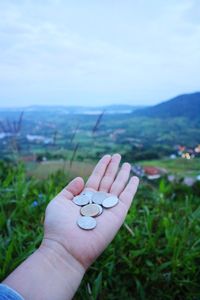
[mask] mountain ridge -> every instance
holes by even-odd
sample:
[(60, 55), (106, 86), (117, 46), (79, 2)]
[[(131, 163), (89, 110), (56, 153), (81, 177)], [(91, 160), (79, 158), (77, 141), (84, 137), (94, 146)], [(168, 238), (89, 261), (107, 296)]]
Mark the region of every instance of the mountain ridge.
[(60, 110), (67, 111), (73, 113), (89, 111), (93, 112), (98, 111), (105, 111), (109, 113), (110, 111), (114, 111), (118, 112), (123, 111), (130, 111), (130, 113), (136, 110), (142, 109), (147, 106), (134, 105), (120, 104), (112, 104), (114, 105), (90, 106), (74, 106), (54, 105), (50, 106), (46, 105), (33, 105), (25, 107), (26, 106), (18, 107), (0, 107), (0, 111), (26, 111), (24, 112), (31, 111), (39, 111), (37, 110), (50, 111)]
[(4, 107), (0, 107), (0, 113), (18, 113), (22, 111), (27, 112), (53, 112), (57, 113), (70, 114), (101, 114), (103, 111), (107, 114), (127, 114), (127, 113), (136, 117), (166, 118), (181, 117), (185, 117), (191, 119), (200, 119), (200, 92), (193, 93), (183, 94), (162, 102), (158, 104), (150, 106), (119, 104), (96, 106), (72, 106), (56, 105), (52, 106), (44, 105), (35, 105), (24, 107), (12, 107), (8, 108)]
[(191, 93), (179, 95), (173, 98), (160, 103), (156, 105), (139, 110), (134, 111), (133, 114), (135, 116), (155, 117), (160, 118), (181, 117), (194, 118), (200, 118), (200, 92), (194, 92), (196, 93)]

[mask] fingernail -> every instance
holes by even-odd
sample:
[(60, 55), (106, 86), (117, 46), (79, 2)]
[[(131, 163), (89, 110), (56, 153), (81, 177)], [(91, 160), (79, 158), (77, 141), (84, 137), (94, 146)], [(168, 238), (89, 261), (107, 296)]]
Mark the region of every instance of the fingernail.
[(104, 155), (102, 158), (105, 159), (111, 159), (111, 155), (109, 154)]
[(112, 158), (116, 158), (121, 159), (121, 155), (119, 153), (115, 153), (112, 157)]
[(137, 176), (133, 176), (131, 179), (135, 182), (133, 183), (139, 184), (139, 180), (140, 181), (138, 177)]
[(122, 167), (125, 168), (131, 168), (131, 167), (130, 163), (126, 162), (124, 163), (123, 163)]

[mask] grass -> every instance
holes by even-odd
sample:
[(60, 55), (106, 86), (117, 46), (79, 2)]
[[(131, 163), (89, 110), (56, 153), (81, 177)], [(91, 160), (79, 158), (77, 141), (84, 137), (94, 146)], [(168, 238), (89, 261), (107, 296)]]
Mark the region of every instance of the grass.
[[(196, 300), (200, 298), (200, 199), (199, 185), (192, 189), (181, 186), (170, 185), (163, 180), (158, 185), (154, 186), (144, 182), (140, 184), (140, 189), (123, 226), (114, 240), (102, 255), (88, 271), (76, 295), (73, 300), (116, 300), (120, 299), (127, 300), (162, 300)], [(37, 248), (42, 238), (42, 227), (45, 207), (48, 203), (70, 179), (70, 174), (66, 176), (60, 171), (50, 176), (44, 181), (27, 177), (23, 166), (9, 166), (2, 164), (0, 170), (0, 229), (1, 233), (0, 240), (0, 278), (2, 279), (10, 273), (14, 268)], [(34, 207), (34, 200), (38, 205)]]

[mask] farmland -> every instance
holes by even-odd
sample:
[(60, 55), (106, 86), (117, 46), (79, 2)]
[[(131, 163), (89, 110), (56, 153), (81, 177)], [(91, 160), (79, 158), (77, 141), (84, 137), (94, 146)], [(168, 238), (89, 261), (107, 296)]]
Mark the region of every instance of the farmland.
[[(96, 160), (105, 153), (112, 152), (110, 153), (118, 152), (122, 153), (125, 160), (132, 161), (159, 159), (170, 156), (172, 154), (179, 156), (178, 151), (180, 146), (184, 148), (183, 152), (192, 151), (199, 145), (199, 138), (200, 124), (198, 119), (191, 120), (186, 118), (153, 119), (145, 117), (134, 117), (131, 113), (123, 114), (109, 114), (103, 113), (95, 115), (82, 115), (76, 114), (72, 115), (66, 114), (59, 110), (54, 112), (50, 111), (39, 111), (25, 111), (22, 119), (19, 112), (5, 113), (0, 113), (1, 124), (4, 131), (0, 137), (0, 153), (1, 157), (8, 158), (14, 155), (18, 155), (26, 160), (26, 156), (35, 155), (37, 160), (41, 160), (46, 157), (48, 159), (66, 159), (70, 160), (74, 154), (79, 161), (83, 160)], [(17, 132), (15, 124), (20, 123), (19, 129)]]

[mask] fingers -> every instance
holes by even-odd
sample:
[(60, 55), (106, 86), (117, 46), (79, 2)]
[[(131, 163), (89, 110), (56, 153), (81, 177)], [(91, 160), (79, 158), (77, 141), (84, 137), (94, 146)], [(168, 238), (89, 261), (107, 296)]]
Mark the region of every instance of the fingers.
[(88, 188), (91, 188), (97, 190), (98, 190), (100, 183), (103, 177), (108, 165), (109, 164), (111, 159), (111, 155), (106, 155), (102, 157), (102, 158), (98, 163), (93, 171), (86, 184), (87, 189)]
[(62, 195), (66, 198), (70, 200), (74, 198), (73, 197), (79, 194), (83, 189), (84, 185), (84, 180), (80, 177), (76, 177), (78, 178), (73, 179), (61, 192)]
[(127, 185), (123, 191), (120, 195), (119, 198), (123, 203), (127, 205), (127, 208), (129, 208), (134, 197), (138, 187), (139, 181), (138, 177), (132, 176)]
[(110, 193), (115, 195), (119, 196), (120, 194), (124, 189), (129, 178), (131, 169), (131, 165), (128, 163), (124, 163), (121, 168), (121, 169), (112, 185), (110, 191)]
[(101, 181), (99, 190), (102, 191), (108, 192), (110, 189), (116, 176), (119, 166), (121, 159), (121, 158), (120, 154), (114, 154), (108, 166), (104, 176), (103, 175), (102, 181)]

